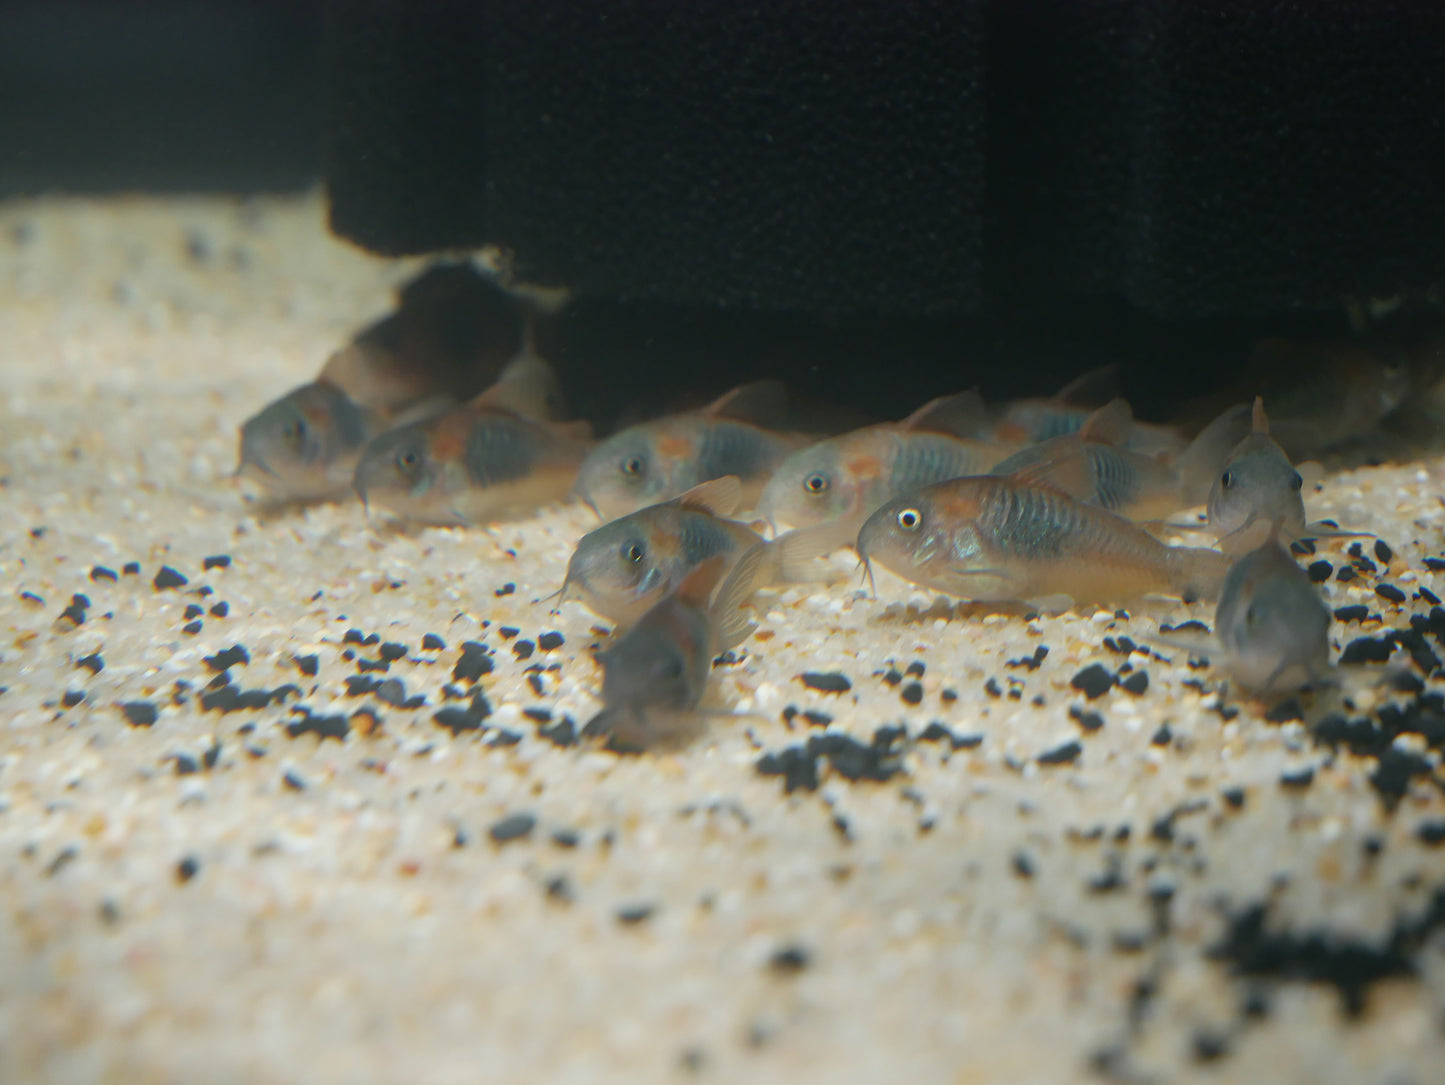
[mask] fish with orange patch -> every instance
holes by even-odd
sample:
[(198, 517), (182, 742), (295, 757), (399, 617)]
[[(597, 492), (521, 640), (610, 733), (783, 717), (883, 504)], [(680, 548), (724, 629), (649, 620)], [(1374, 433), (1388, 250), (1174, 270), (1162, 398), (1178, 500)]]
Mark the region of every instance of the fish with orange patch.
[(900, 422), (871, 425), (812, 444), (787, 456), (764, 487), (757, 511), (775, 527), (814, 531), (818, 553), (852, 543), (869, 514), (888, 499), (947, 478), (984, 473), (1013, 452), (1014, 448), (959, 434), (974, 433), (986, 419), (985, 408), (975, 392), (966, 392), (934, 399)]
[(626, 428), (596, 445), (578, 474), (576, 493), (606, 520), (676, 497), (700, 483), (730, 475), (740, 478), (744, 507), (751, 507), (770, 474), (804, 439), (770, 428), (786, 412), (786, 392), (777, 381), (762, 381), (736, 388), (702, 410), (672, 415)]
[(485, 522), (504, 514), (525, 511), (565, 497), (572, 488), (578, 467), (591, 447), (587, 423), (560, 423), (548, 420), (558, 399), (551, 369), (542, 360), (527, 355), (512, 364), (497, 384), (468, 405), (383, 433), (369, 444), (355, 470), (354, 487), (365, 505), (383, 508), (404, 520), (425, 524), (456, 525)]
[(272, 498), (285, 501), (310, 501), (337, 498), (349, 489), (362, 450), (376, 434), (471, 398), (493, 383), (507, 362), (525, 347), (528, 314), (522, 301), (470, 265), (465, 263), (433, 265), (399, 290), (397, 311), (369, 326), (330, 357), (317, 378), (276, 400), (241, 426), (238, 476), (252, 480)]
[(671, 501), (641, 509), (591, 531), (580, 540), (569, 562), (558, 605), (574, 597), (597, 613), (624, 626), (632, 623), (702, 564), (721, 556), (727, 568), (753, 547), (760, 548), (758, 587), (802, 578), (798, 565), (812, 555), (805, 542), (801, 555), (797, 548), (798, 533), (787, 533), (768, 543), (749, 525), (727, 518), (738, 508), (742, 486), (734, 475), (704, 483)]
[(1118, 603), (1149, 594), (1174, 595), (1188, 600), (1216, 598), (1228, 563), (1217, 551), (1166, 546), (1141, 528), (1104, 509), (1077, 502), (1062, 492), (1002, 477), (986, 476), (951, 479), (893, 500), (875, 511), (860, 531), (856, 545), (868, 569), (874, 563), (915, 584), (964, 599), (987, 602), (1036, 601), (1065, 595), (1075, 603), (1096, 602)]
[(701, 706), (714, 657), (747, 639), (754, 627), (740, 609), (753, 594), (762, 547), (755, 547), (743, 554), (725, 574), (727, 560), (719, 554), (700, 564), (597, 657), (604, 669), (602, 696), (605, 707), (584, 727), (583, 736), (605, 738), (609, 748), (621, 752), (637, 752), (654, 746), (680, 742), (695, 733), (702, 720)]

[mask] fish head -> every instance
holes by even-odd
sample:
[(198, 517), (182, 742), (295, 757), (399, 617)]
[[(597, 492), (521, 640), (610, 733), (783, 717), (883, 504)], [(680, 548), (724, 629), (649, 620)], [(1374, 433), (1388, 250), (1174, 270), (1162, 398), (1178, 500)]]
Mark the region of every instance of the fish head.
[(395, 428), (380, 435), (367, 446), (356, 468), (353, 486), (366, 506), (377, 505), (405, 518), (431, 520), (438, 500), (444, 500), (440, 486), (444, 465), (433, 453), (428, 429), (424, 424), (417, 423)]
[(569, 560), (564, 589), (565, 593), (575, 592), (589, 607), (605, 617), (624, 624), (635, 621), (669, 589), (670, 549), (657, 531), (652, 531), (639, 514), (633, 514), (607, 524), (583, 536)]
[(647, 426), (636, 426), (619, 432), (596, 446), (588, 455), (580, 467), (575, 487), (576, 494), (605, 518), (610, 519), (675, 496), (687, 487), (674, 488), (673, 481), (676, 454), (671, 455), (666, 443)]
[(1224, 650), (1226, 667), (1234, 680), (1256, 694), (1277, 694), (1295, 691), (1327, 673), (1329, 664), (1328, 632), (1332, 616), (1316, 589), (1294, 559), (1274, 539), (1236, 561), (1226, 577), (1215, 616), (1215, 632)]
[(860, 481), (857, 471), (844, 455), (845, 450), (840, 441), (826, 440), (794, 452), (781, 463), (764, 487), (757, 511), (777, 529), (812, 527), (839, 519), (855, 508), (860, 500)]
[(873, 562), (910, 582), (963, 598), (988, 601), (1017, 598), (1015, 573), (1003, 565), (987, 541), (987, 534), (981, 523), (988, 497), (985, 489), (993, 480), (976, 478), (950, 480), (930, 486), (882, 505), (866, 521), (858, 536), (858, 549), (867, 567)]
[(711, 662), (707, 612), (669, 595), (650, 609), (608, 649), (598, 655), (604, 667), (603, 700), (609, 707), (650, 708), (685, 711), (700, 702)]
[(290, 499), (310, 499), (331, 496), (344, 489), (354, 458), (364, 443), (368, 430), (365, 412), (332, 384), (315, 381), (291, 391), (247, 420), (241, 427), (238, 475), (251, 479), (278, 496)]
[(1255, 433), (1241, 441), (1211, 485), (1207, 508), (1211, 529), (1222, 539), (1254, 524), (1276, 525), (1287, 539), (1297, 537), (1304, 527), (1303, 479), (1279, 446), (1267, 435)]

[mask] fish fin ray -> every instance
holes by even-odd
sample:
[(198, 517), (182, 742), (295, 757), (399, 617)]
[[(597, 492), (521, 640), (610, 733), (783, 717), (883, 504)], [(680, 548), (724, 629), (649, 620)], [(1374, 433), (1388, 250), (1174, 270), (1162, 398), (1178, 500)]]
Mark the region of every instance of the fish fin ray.
[(709, 418), (726, 418), (750, 423), (767, 428), (781, 428), (785, 425), (788, 408), (788, 394), (783, 382), (773, 379), (765, 379), (741, 385), (730, 390), (705, 407), (701, 413)]
[(730, 517), (737, 509), (742, 499), (742, 481), (734, 474), (702, 482), (673, 499), (671, 503), (681, 507), (704, 512), (720, 518)]
[(918, 408), (899, 423), (899, 428), (906, 431), (924, 431), (962, 437), (974, 437), (987, 431), (990, 424), (989, 414), (982, 398), (976, 390), (968, 390), (963, 392), (937, 397)]

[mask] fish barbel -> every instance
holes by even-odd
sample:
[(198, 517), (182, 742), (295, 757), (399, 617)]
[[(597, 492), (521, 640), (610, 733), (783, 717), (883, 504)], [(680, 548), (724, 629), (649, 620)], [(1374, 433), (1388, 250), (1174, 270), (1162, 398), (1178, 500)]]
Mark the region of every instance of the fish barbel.
[(873, 513), (858, 535), (858, 550), (865, 563), (874, 562), (913, 583), (965, 599), (981, 601), (1025, 601), (1065, 595), (1075, 602), (1119, 602), (1155, 592), (1190, 599), (1215, 599), (1227, 565), (1223, 555), (1211, 550), (1166, 546), (1134, 524), (1103, 509), (1079, 503), (1061, 492), (1000, 477), (985, 476), (950, 479), (888, 502)]

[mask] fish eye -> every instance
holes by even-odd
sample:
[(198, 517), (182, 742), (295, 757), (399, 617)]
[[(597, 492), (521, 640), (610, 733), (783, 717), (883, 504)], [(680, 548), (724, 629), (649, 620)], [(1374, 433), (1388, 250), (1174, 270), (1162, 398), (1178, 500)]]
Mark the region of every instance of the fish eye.
[(1290, 483), (1291, 487), (1294, 491), (1301, 491), (1303, 484), (1303, 477), (1297, 472), (1293, 472)]
[(282, 437), (289, 442), (298, 443), (305, 438), (307, 431), (305, 420), (297, 416), (288, 420), (282, 428), (281, 433)]
[(420, 456), (414, 448), (404, 448), (398, 452), (396, 459), (396, 463), (402, 470), (409, 471), (416, 469), (420, 462)]
[(645, 470), (646, 464), (642, 457), (634, 455), (628, 457), (622, 461), (621, 468), (624, 474), (636, 477), (642, 475)]
[(634, 541), (623, 544), (622, 555), (624, 559), (633, 564), (637, 564), (641, 562), (645, 556), (645, 549), (642, 544)]
[(1220, 482), (1222, 487), (1226, 489), (1230, 488), (1235, 482), (1231, 471), (1225, 471), (1221, 477)]
[(918, 529), (922, 521), (921, 513), (916, 508), (906, 508), (897, 512), (896, 521), (901, 529), (911, 532)]
[(803, 485), (807, 493), (814, 495), (819, 495), (827, 491), (829, 487), (829, 480), (827, 475), (820, 473), (813, 473), (805, 479)]

